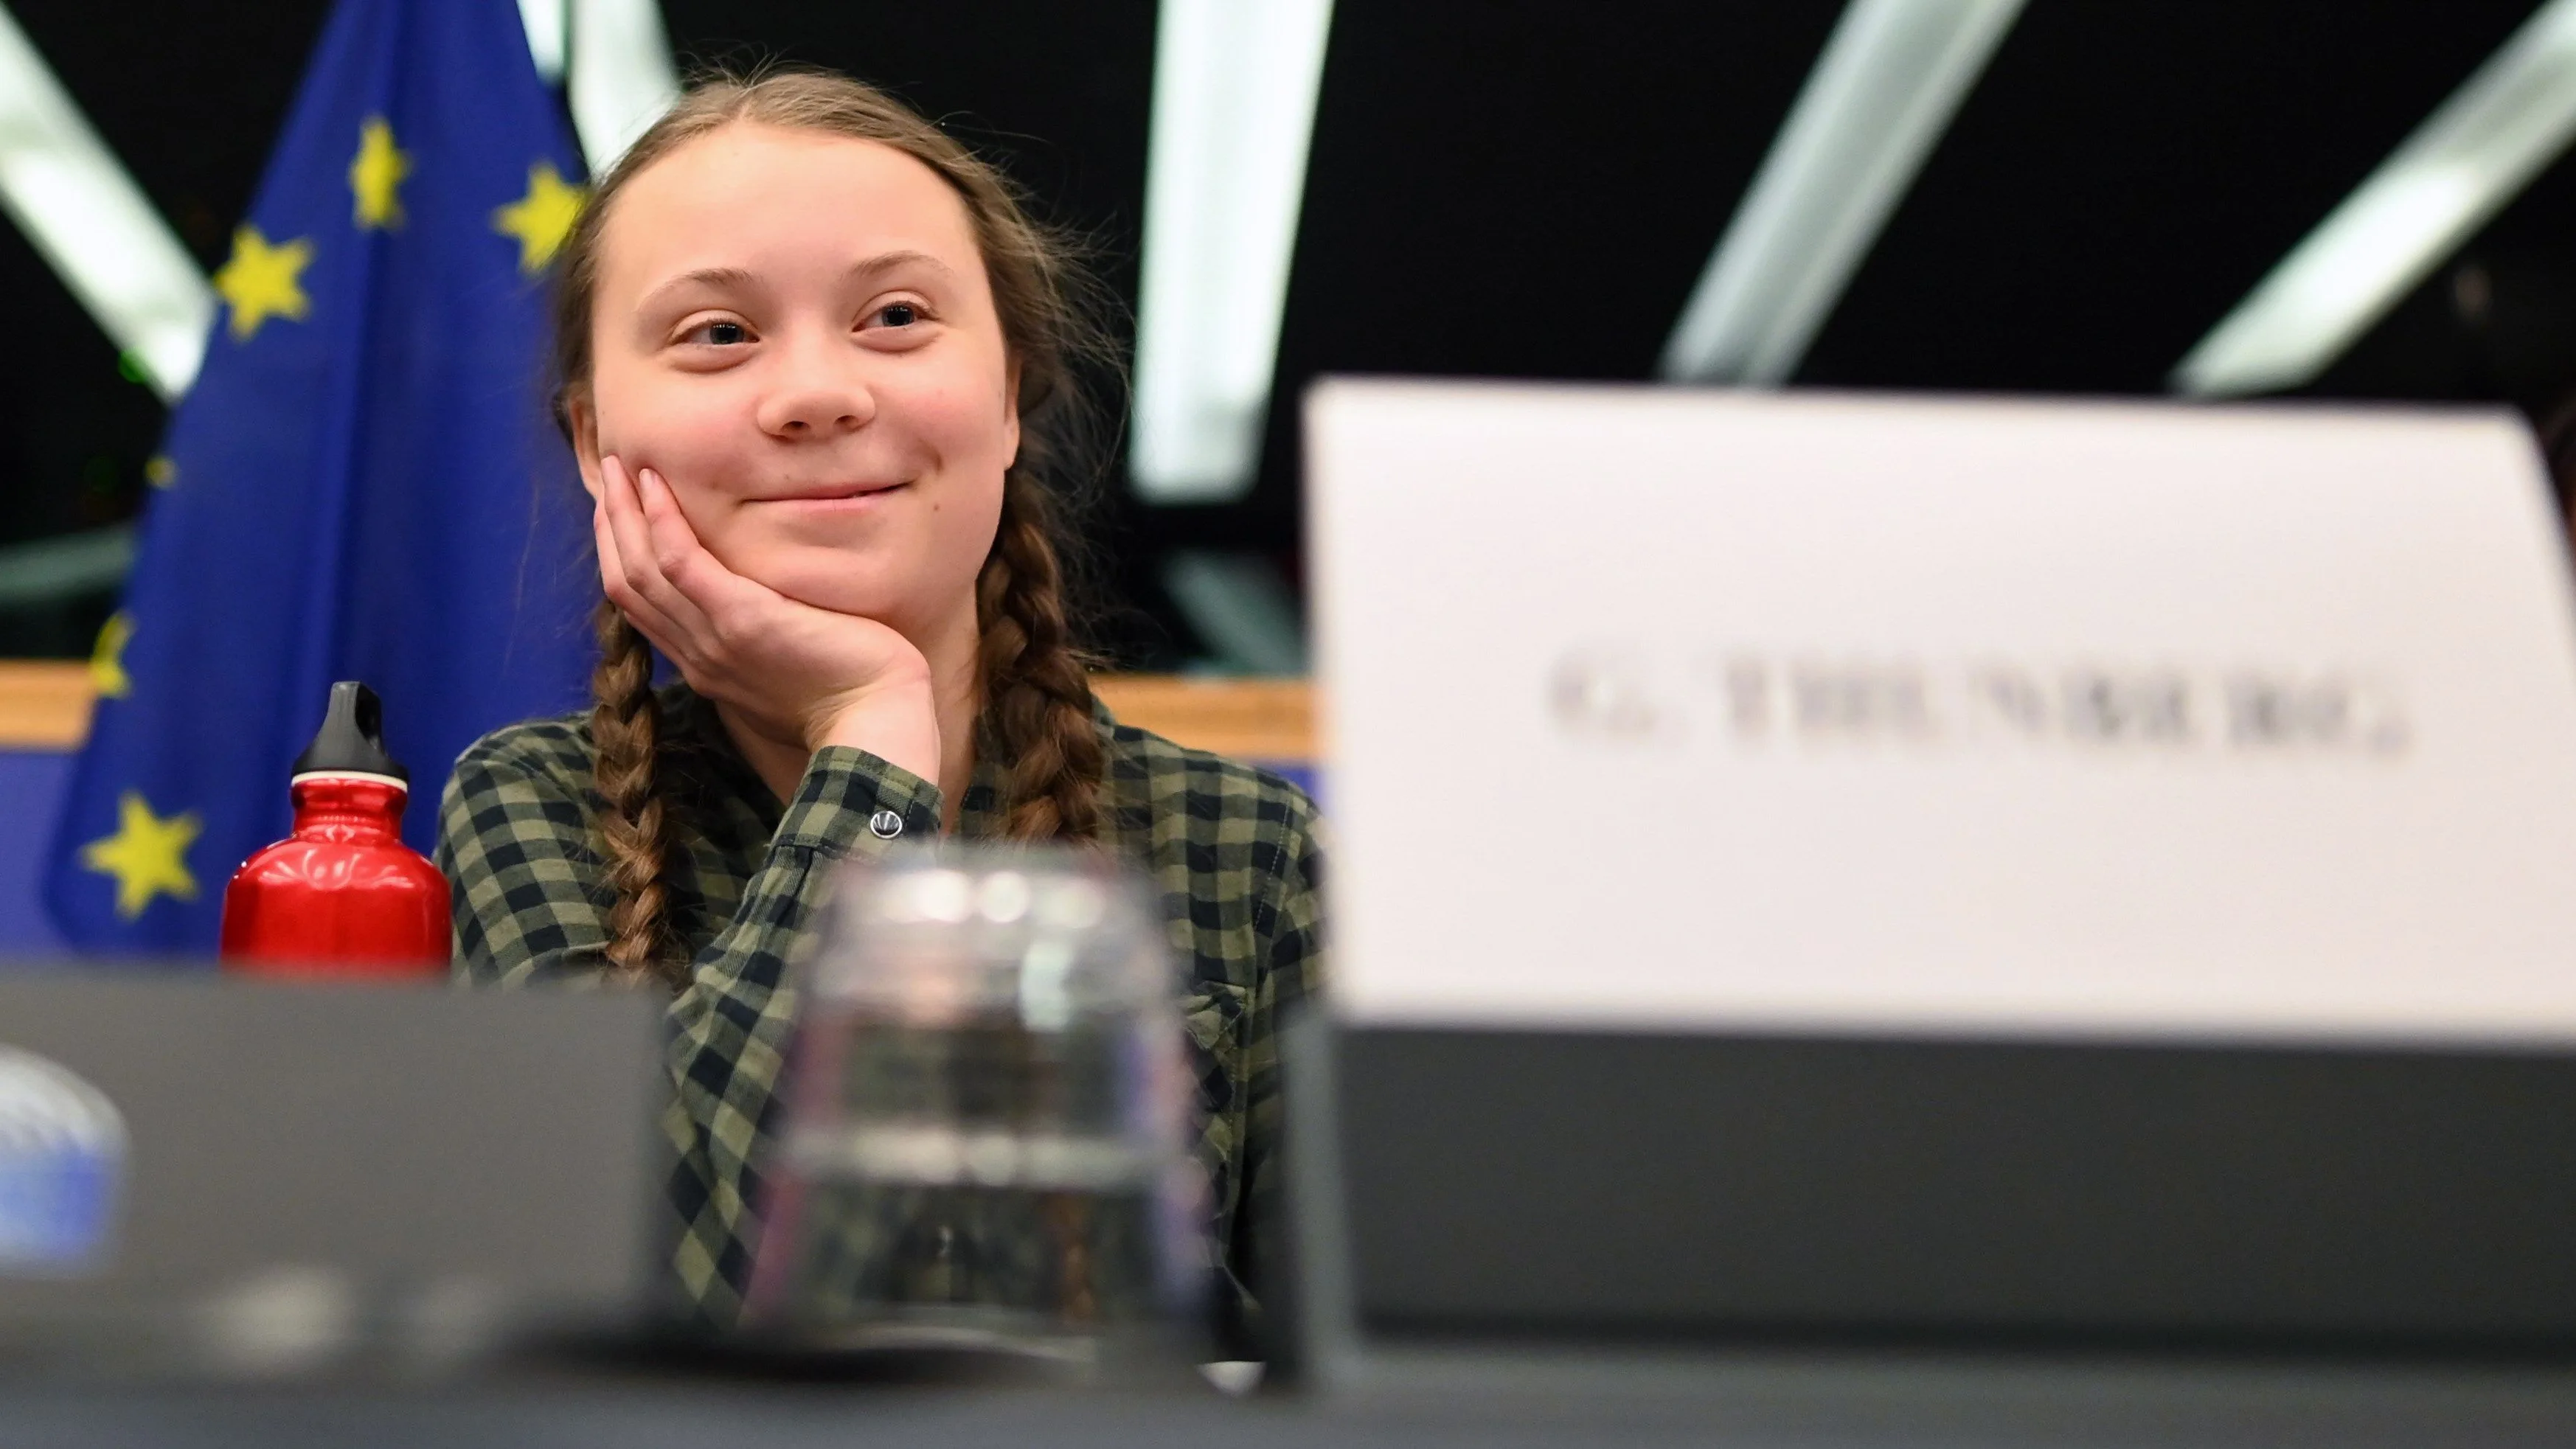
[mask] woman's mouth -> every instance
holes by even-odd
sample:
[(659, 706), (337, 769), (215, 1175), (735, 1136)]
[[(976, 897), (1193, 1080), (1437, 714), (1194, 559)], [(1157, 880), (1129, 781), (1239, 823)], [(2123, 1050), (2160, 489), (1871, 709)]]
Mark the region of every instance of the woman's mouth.
[(806, 511), (844, 511), (865, 509), (909, 487), (910, 480), (879, 482), (857, 482), (810, 485), (786, 490), (754, 501), (791, 505)]

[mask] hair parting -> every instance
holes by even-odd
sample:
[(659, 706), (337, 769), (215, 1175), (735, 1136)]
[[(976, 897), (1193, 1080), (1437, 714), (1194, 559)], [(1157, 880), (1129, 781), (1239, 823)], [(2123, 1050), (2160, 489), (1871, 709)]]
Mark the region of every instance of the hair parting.
[[(983, 735), (1005, 766), (1004, 835), (1017, 841), (1085, 841), (1096, 836), (1105, 759), (1093, 713), (1089, 657), (1079, 645), (1067, 576), (1078, 559), (1065, 513), (1090, 481), (1097, 416), (1082, 386), (1086, 370), (1115, 375), (1117, 352), (1099, 318), (1100, 294), (1069, 243), (1034, 220), (1016, 188), (1000, 171), (888, 94), (840, 75), (790, 70), (745, 77), (721, 74), (699, 81), (604, 174), (559, 254), (554, 306), (554, 413), (569, 433), (569, 403), (590, 386), (593, 309), (601, 240), (619, 193), (636, 176), (693, 139), (743, 121), (887, 144), (931, 168), (959, 194), (974, 228), (1016, 381), (1022, 443), (1005, 477), (1000, 525), (977, 581)], [(601, 845), (615, 901), (609, 916), (611, 972), (683, 985), (688, 975), (667, 903), (675, 814), (658, 761), (662, 727), (651, 683), (654, 653), (630, 621), (604, 598), (595, 621), (601, 656), (593, 677), (592, 724)]]

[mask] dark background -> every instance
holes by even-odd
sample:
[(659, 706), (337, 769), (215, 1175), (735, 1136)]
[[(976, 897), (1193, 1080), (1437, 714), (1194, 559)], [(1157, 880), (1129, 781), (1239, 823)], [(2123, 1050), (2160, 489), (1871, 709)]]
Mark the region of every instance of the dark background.
[[(1102, 640), (1129, 667), (1178, 668), (1211, 653), (1161, 590), (1161, 563), (1177, 548), (1255, 555), (1296, 580), (1300, 514), (1294, 408), (1305, 382), (1326, 371), (1643, 380), (1841, 7), (1833, 0), (1340, 0), (1329, 47), (1261, 477), (1248, 500), (1223, 506), (1145, 507), (1113, 466), (1094, 525), (1106, 569)], [(1795, 382), (1849, 388), (2156, 394), (2181, 356), (2535, 8), (2534, 0), (2032, 0), (1818, 337)], [(954, 0), (894, 7), (831, 0), (664, 0), (682, 62), (789, 60), (826, 64), (887, 86), (1006, 163), (1058, 222), (1092, 238), (1101, 275), (1132, 306), (1144, 189), (1154, 18), (1152, 0)], [(112, 146), (211, 272), (248, 200), (325, 13), (324, 0), (10, 0), (10, 8)], [(2308, 393), (2345, 398), (2506, 401), (2538, 417), (2576, 382), (2576, 163), (2562, 159), (2401, 303)], [(19, 341), (0, 370), (0, 548), (132, 519), (165, 412), (15, 229), (0, 225), (0, 271)], [(0, 655), (83, 655), (112, 601), (105, 595), (0, 610)]]

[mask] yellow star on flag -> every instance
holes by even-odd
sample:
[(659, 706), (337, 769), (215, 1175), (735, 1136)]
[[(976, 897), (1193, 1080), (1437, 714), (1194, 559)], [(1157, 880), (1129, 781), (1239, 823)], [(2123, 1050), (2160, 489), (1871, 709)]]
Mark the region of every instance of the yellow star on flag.
[(140, 792), (128, 790), (120, 796), (120, 824), (116, 833), (84, 845), (79, 858), (87, 869), (113, 876), (117, 882), (117, 913), (124, 919), (138, 918), (158, 893), (182, 900), (195, 900), (199, 886), (185, 865), (185, 853), (202, 830), (202, 822), (193, 811), (165, 819), (156, 816)]
[(399, 227), (404, 218), (398, 193), (399, 184), (412, 172), (411, 156), (397, 148), (389, 123), (383, 117), (373, 117), (362, 125), (360, 146), (347, 174), (353, 194), (355, 223), (362, 229)]
[(494, 230), (520, 241), (522, 274), (533, 275), (544, 268), (558, 250), (577, 219), (586, 196), (584, 187), (567, 184), (551, 162), (540, 161), (530, 167), (528, 192), (521, 200), (496, 209), (493, 219)]
[(120, 698), (130, 694), (130, 680), (122, 664), (122, 653), (133, 632), (133, 622), (129, 613), (119, 610), (107, 620), (98, 635), (87, 670), (99, 698)]
[(313, 259), (310, 239), (298, 239), (273, 247), (254, 226), (246, 224), (237, 229), (232, 256), (215, 275), (214, 287), (231, 308), (230, 330), (237, 341), (247, 342), (271, 315), (301, 322), (309, 314), (310, 300), (300, 286), (300, 272)]

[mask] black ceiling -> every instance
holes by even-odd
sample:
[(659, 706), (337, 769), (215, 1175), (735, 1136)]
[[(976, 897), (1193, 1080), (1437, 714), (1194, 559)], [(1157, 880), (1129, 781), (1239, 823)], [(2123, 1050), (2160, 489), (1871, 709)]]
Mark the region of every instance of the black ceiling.
[[(1295, 399), (1307, 379), (1332, 371), (1642, 379), (1834, 21), (1838, 0), (1341, 0), (1329, 49), (1260, 484), (1243, 505), (1146, 510), (1114, 492), (1101, 524), (1128, 613), (1114, 637), (1140, 663), (1174, 663), (1196, 647), (1154, 584), (1156, 559), (1173, 546), (1241, 549), (1292, 560), (1298, 532)], [(2189, 346), (2533, 10), (2535, 0), (2032, 0), (1819, 336), (1796, 381), (1829, 386), (2154, 393)], [(1104, 279), (1133, 298), (1155, 21), (1152, 0), (945, 0), (940, 5), (864, 6), (841, 0), (664, 0), (675, 44), (690, 61), (793, 60), (835, 66), (886, 85), (1004, 159), (1057, 219), (1094, 237)], [(210, 268), (246, 202), (326, 6), (319, 0), (7, 1), (103, 133)], [(2576, 162), (2561, 162), (2378, 326), (2310, 391), (2337, 396), (2511, 400), (2538, 412), (2576, 381)], [(15, 230), (0, 226), (0, 271), (27, 339), (0, 385), (0, 543), (130, 515), (161, 412)], [(71, 617), (0, 619), (0, 651), (78, 648), (98, 603)]]
[(2184, 354), (2533, 10), (2533, 0), (2276, 0), (2114, 4), (2032, 0), (1887, 227), (1797, 378), (1829, 386), (2156, 393)]

